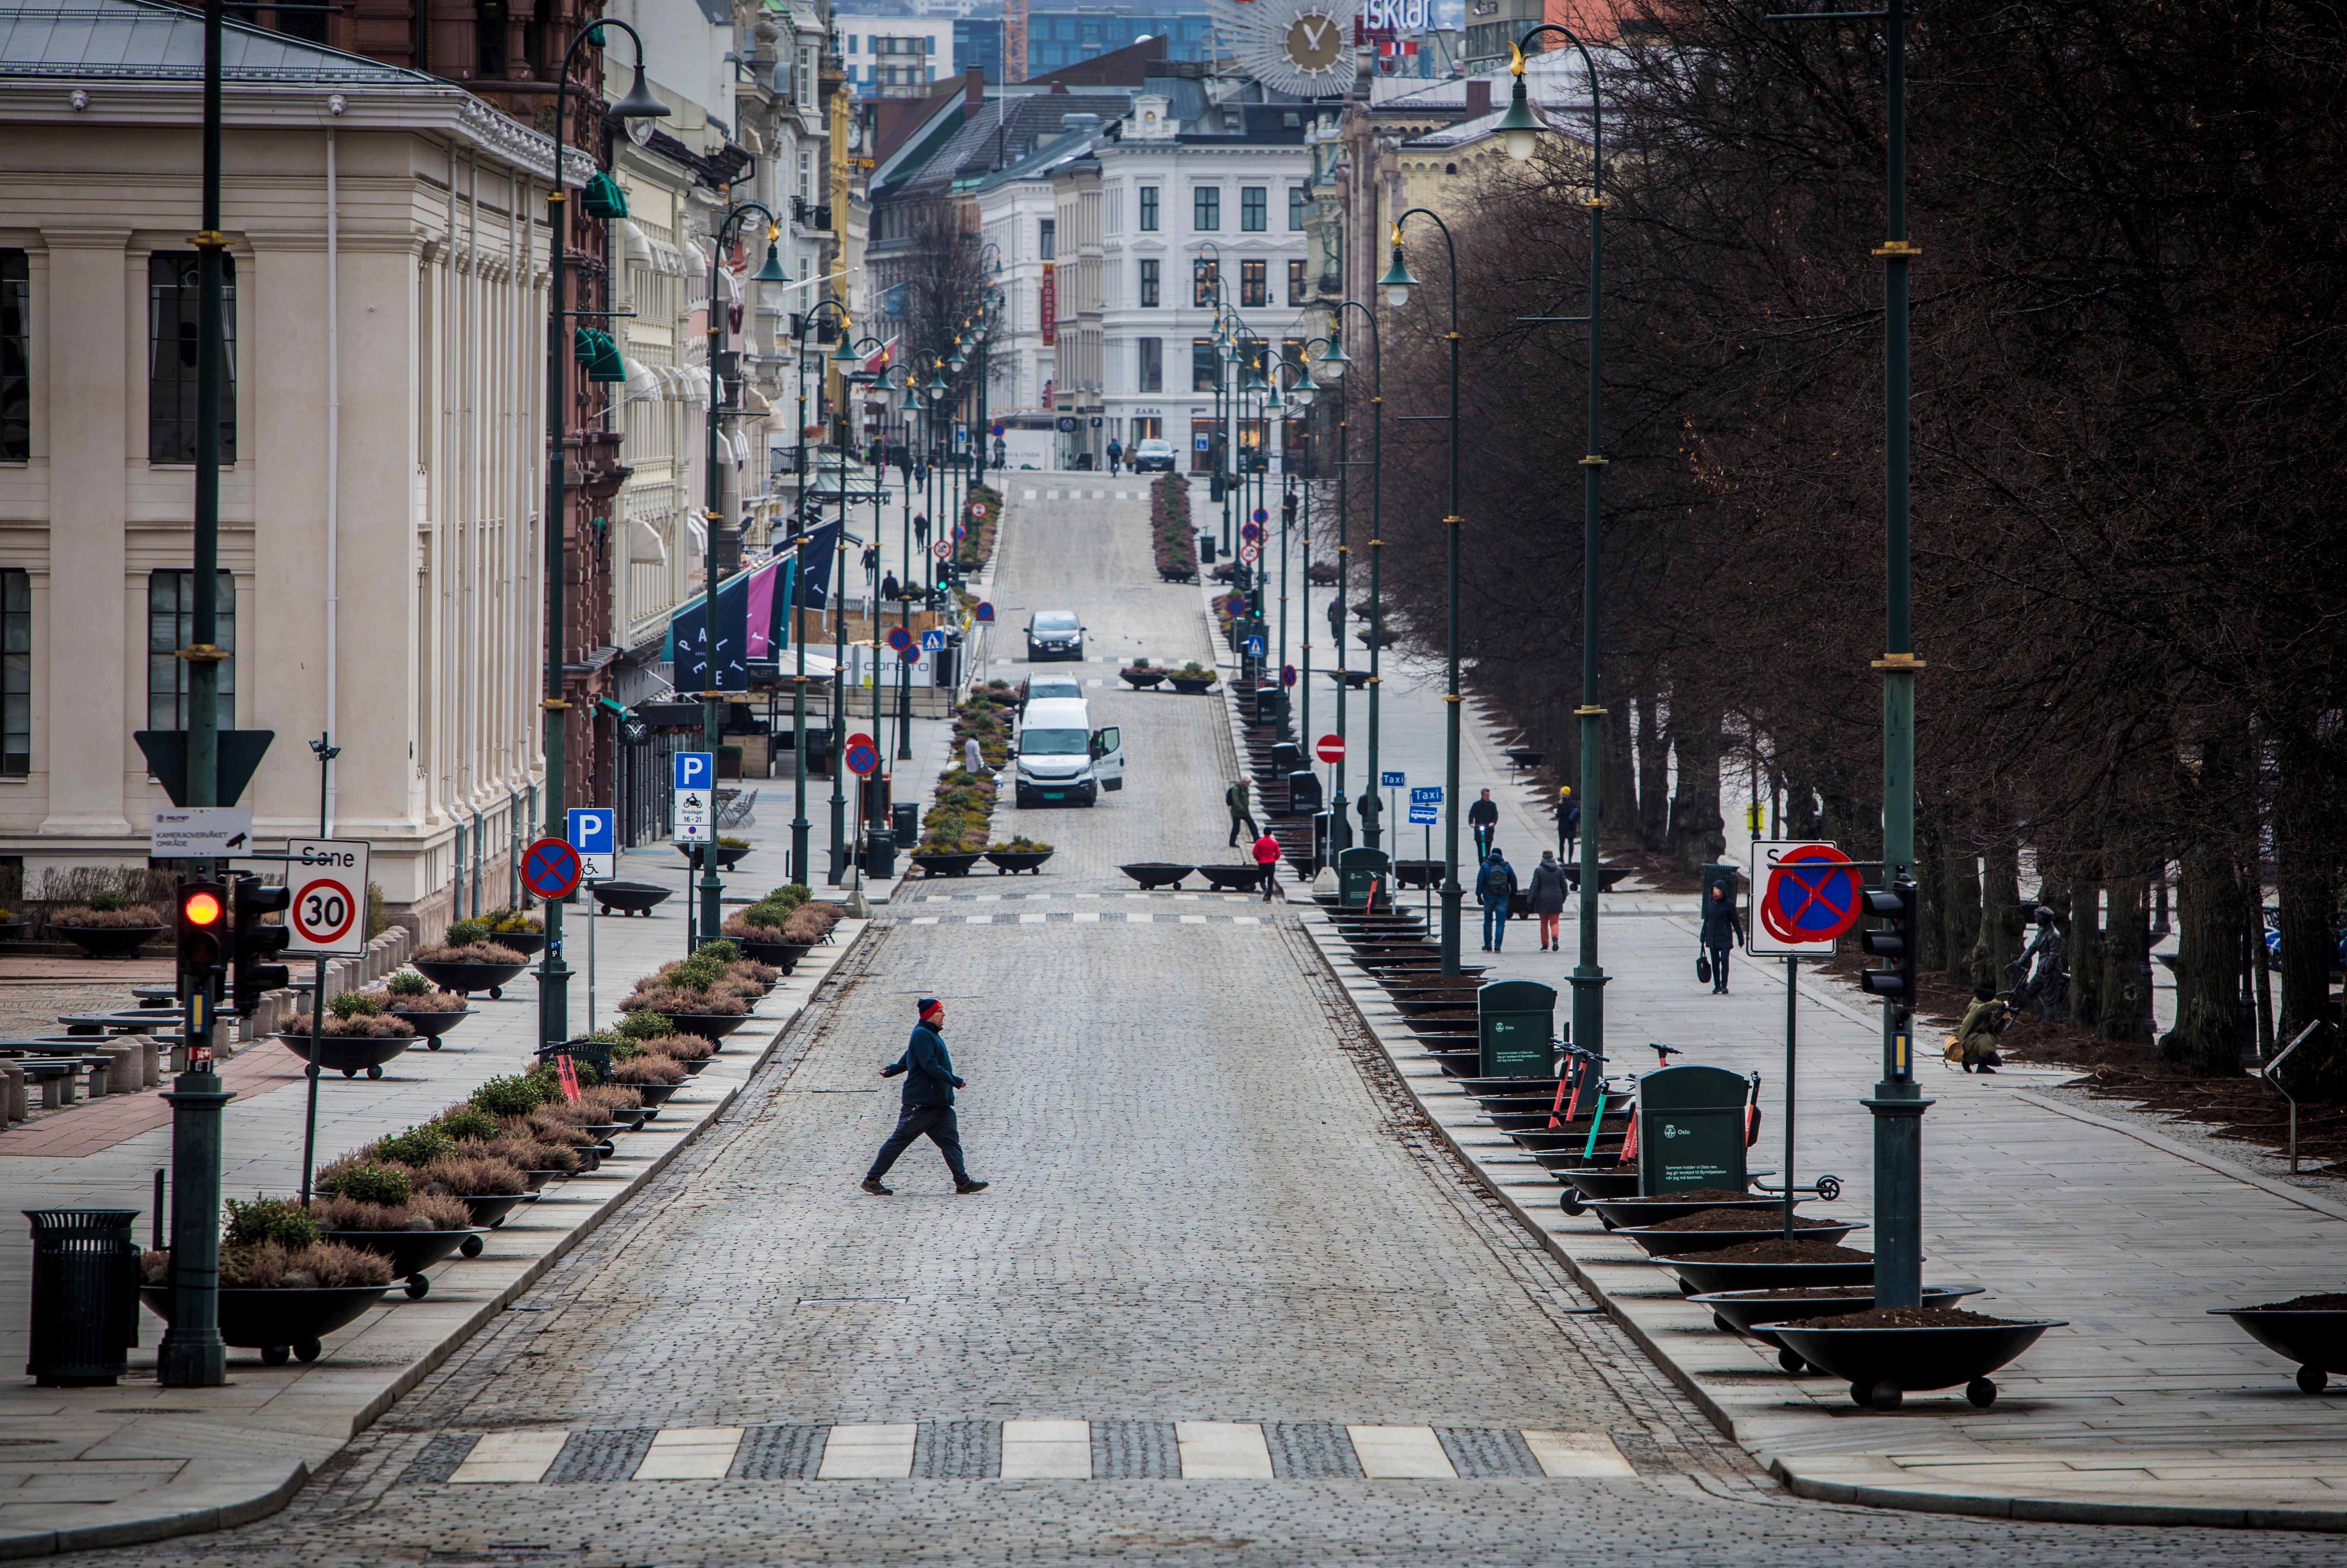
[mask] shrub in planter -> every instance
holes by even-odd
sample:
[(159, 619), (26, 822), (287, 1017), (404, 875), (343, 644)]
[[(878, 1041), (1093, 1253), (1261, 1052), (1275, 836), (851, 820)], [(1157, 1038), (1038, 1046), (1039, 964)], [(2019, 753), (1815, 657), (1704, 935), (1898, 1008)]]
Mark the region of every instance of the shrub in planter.
[(99, 895), (91, 904), (67, 907), (53, 911), (48, 917), (50, 927), (88, 929), (134, 929), (159, 928), (166, 924), (160, 912), (149, 906), (118, 902), (108, 905), (99, 901), (120, 896)]
[(665, 1054), (644, 1052), (622, 1061), (615, 1062), (610, 1081), (616, 1085), (675, 1085), (682, 1082), (687, 1074), (682, 1063)]
[(379, 1140), (371, 1147), (375, 1158), (411, 1167), (421, 1167), (455, 1152), (456, 1139), (436, 1122), (410, 1127)]
[(499, 1134), (497, 1118), (468, 1102), (451, 1107), (436, 1119), (435, 1125), (456, 1143), (477, 1142), (494, 1139)]
[(743, 956), (740, 948), (734, 942), (722, 938), (702, 943), (694, 955), (696, 959), (707, 959), (731, 966), (740, 961)]
[(788, 907), (795, 907), (811, 900), (811, 891), (805, 884), (791, 883), (770, 889), (761, 901), (770, 903), (780, 903)]
[[(322, 1038), (348, 1040), (412, 1038), (415, 1033), (414, 1027), (404, 1020), (378, 1012), (354, 1012), (348, 1016), (329, 1014), (320, 1033)], [(308, 1037), (313, 1032), (311, 1014), (295, 1014), (281, 1032), (298, 1037)]]
[(384, 1006), (378, 999), (365, 992), (346, 991), (336, 995), (327, 1002), (328, 1010), (338, 1020), (347, 1020), (356, 1017), (376, 1017), (383, 1013)]
[(528, 1190), (526, 1171), (504, 1159), (466, 1153), (446, 1156), (417, 1172), (426, 1194), (458, 1196), (517, 1195)]
[(409, 1171), (398, 1165), (374, 1163), (371, 1160), (354, 1159), (337, 1163), (322, 1169), (315, 1177), (315, 1189), (320, 1193), (380, 1205), (403, 1205), (415, 1194), (415, 1181)]
[(375, 1003), (381, 1009), (414, 1013), (454, 1012), (466, 1010), (467, 1004), (465, 999), (456, 993), (437, 989), (423, 977), (404, 972), (392, 978), (395, 981), (404, 979), (414, 979), (422, 989), (413, 991), (397, 991), (387, 986), (383, 989), (362, 994)]
[(664, 1021), (678, 1015), (744, 1016), (750, 1010), (746, 1002), (738, 997), (722, 995), (714, 991), (703, 992), (661, 988), (632, 995), (617, 1004), (622, 1013), (651, 1011), (662, 1015)]
[[(319, 1241), (296, 1249), (273, 1241), (252, 1245), (223, 1245), (220, 1260), (220, 1284), (229, 1289), (330, 1288), (390, 1285), (392, 1278), (390, 1260), (381, 1255), (333, 1242)], [(167, 1250), (142, 1252), (140, 1259), (141, 1283), (151, 1286), (169, 1284), (170, 1253)]]
[[(422, 998), (443, 994), (432, 981), (411, 968), (403, 968), (386, 979), (383, 989), (386, 994), (401, 999)], [(412, 1002), (403, 999), (395, 1005), (409, 1006)]]
[(321, 1228), (309, 1213), (292, 1201), (258, 1196), (250, 1204), (232, 1199), (226, 1200), (227, 1215), (222, 1233), (223, 1246), (247, 1246), (272, 1243), (295, 1250), (313, 1245), (321, 1239)]
[(473, 945), (487, 940), (490, 934), (490, 927), (487, 921), (477, 917), (452, 921), (446, 929), (444, 938), (446, 944), (457, 947)]
[(680, 1037), (671, 1018), (655, 1011), (641, 1010), (629, 1012), (619, 1023), (616, 1032), (627, 1040), (645, 1044), (651, 1049), (659, 1049), (659, 1041), (665, 1038), (693, 1038)]
[(481, 1143), (466, 1145), (468, 1150), (477, 1149), (483, 1158), (492, 1159), (525, 1172), (559, 1171), (567, 1173), (576, 1171), (581, 1162), (569, 1145), (547, 1143), (532, 1135), (521, 1122), (522, 1131), (501, 1131), (499, 1137)]
[(540, 920), (510, 907), (503, 907), (487, 912), (477, 918), (491, 938), (500, 933), (539, 934), (545, 929)]
[(804, 944), (814, 944), (828, 939), (832, 927), (839, 917), (824, 906), (810, 904), (794, 912), (784, 925), (784, 937), (786, 941)]
[(424, 947), (412, 955), (413, 959), (427, 962), (491, 965), (516, 965), (527, 962), (527, 956), (515, 949), (486, 939), (461, 943), (452, 941)]
[[(548, 1102), (552, 1086), (550, 1076), (536, 1072), (491, 1079), (477, 1087), (469, 1099), (470, 1105), (497, 1118), (526, 1116)], [(666, 1020), (662, 1020), (662, 1032), (667, 1032)]]
[(330, 1231), (421, 1231), (469, 1229), (471, 1225), (470, 1211), (454, 1197), (418, 1193), (398, 1204), (369, 1203), (336, 1195), (313, 1200), (311, 1214), (323, 1229)]
[(1051, 844), (1030, 839), (1022, 835), (1016, 836), (1007, 844), (990, 844), (988, 850), (999, 852), (1039, 853), (1052, 851), (1055, 846)]

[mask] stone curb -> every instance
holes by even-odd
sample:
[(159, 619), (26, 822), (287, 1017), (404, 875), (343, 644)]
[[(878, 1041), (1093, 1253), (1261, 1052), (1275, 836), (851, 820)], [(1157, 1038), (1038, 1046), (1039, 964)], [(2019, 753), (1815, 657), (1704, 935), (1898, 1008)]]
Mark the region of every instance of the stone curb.
[[(404, 1367), (370, 1399), (352, 1412), (346, 1430), (330, 1440), (329, 1455), (363, 1431), (521, 1296), (719, 1120), (834, 975), (866, 941), (873, 927), (868, 924), (840, 944), (831, 963), (790, 1018), (783, 1019), (739, 1080), (729, 1081), (716, 1100), (697, 1108), (701, 1114), (662, 1150), (629, 1173), (626, 1180), (460, 1322)], [(139, 1543), (233, 1527), (268, 1516), (288, 1505), (313, 1473), (312, 1464), (297, 1460), (278, 1479), (258, 1491), (250, 1483), (213, 1481), (198, 1488), (159, 1488), (149, 1508), (164, 1503), (173, 1491), (241, 1489), (218, 1503), (145, 1512), (135, 1501), (91, 1508), (93, 1522), (63, 1529), (26, 1531), (0, 1534), (0, 1560), (25, 1559), (101, 1547)]]
[[(1305, 915), (1303, 927), (1364, 1030), (1376, 1041), (1431, 1130), (1483, 1186), (1718, 1429), (1754, 1454), (1790, 1493), (1809, 1500), (1908, 1512), (1947, 1513), (2039, 1522), (2347, 1532), (2347, 1510), (2203, 1506), (2143, 1502), (2106, 1495), (2070, 1497), (2036, 1492), (1941, 1489), (1850, 1479), (1845, 1457), (1771, 1454), (1766, 1436), (1748, 1430), (1723, 1389), (1707, 1386), (1701, 1368), (1687, 1363), (1644, 1318), (1638, 1301), (1604, 1285), (1590, 1261), (1578, 1257), (1504, 1185), (1492, 1178), (1474, 1153), (1435, 1112), (1420, 1091), (1419, 1081), (1403, 1071), (1403, 1053), (1417, 1055), (1416, 1040), (1371, 1020), (1348, 980), (1367, 979), (1346, 955), (1317, 907)], [(1768, 1412), (1772, 1420), (1809, 1422), (1774, 1399)]]

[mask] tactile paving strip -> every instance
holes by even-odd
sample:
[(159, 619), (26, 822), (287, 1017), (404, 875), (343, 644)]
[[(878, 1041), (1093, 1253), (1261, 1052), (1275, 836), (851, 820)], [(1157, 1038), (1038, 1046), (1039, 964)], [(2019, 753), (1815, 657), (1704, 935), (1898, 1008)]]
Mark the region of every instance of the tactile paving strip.
[(660, 1429), (643, 1428), (579, 1431), (572, 1434), (543, 1480), (549, 1484), (630, 1480), (650, 1449)]
[(768, 1480), (813, 1478), (819, 1468), (829, 1427), (814, 1425), (768, 1425), (747, 1429), (729, 1471), (729, 1478)]
[(1358, 1478), (1364, 1474), (1345, 1429), (1333, 1422), (1264, 1422), (1262, 1426), (1275, 1478), (1285, 1479)]
[(1544, 1473), (1518, 1430), (1500, 1429), (1437, 1428), (1437, 1437), (1460, 1478), (1540, 1477)]
[(914, 1477), (945, 1479), (993, 1478), (1000, 1472), (999, 1424), (990, 1420), (922, 1422), (917, 1431), (911, 1473)]
[(1095, 1479), (1178, 1479), (1182, 1472), (1174, 1422), (1109, 1419), (1092, 1423), (1093, 1472)]

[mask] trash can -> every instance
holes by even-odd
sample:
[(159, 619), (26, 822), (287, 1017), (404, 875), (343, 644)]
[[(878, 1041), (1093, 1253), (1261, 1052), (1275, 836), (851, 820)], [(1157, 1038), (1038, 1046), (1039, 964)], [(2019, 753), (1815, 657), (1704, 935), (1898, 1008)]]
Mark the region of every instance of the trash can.
[(1322, 868), (1333, 865), (1333, 856), (1330, 845), (1332, 814), (1325, 809), (1314, 813), (1312, 817), (1313, 850), (1309, 874), (1316, 878)]
[(897, 842), (895, 834), (888, 829), (876, 827), (867, 831), (866, 843), (865, 869), (867, 876), (876, 878), (886, 878), (894, 876)]
[(1212, 565), (1217, 561), (1217, 541), (1214, 533), (1210, 530), (1201, 530), (1198, 535), (1198, 556), (1202, 564)]
[(50, 1209), (22, 1211), (31, 1222), (33, 1245), (30, 1341), (26, 1372), (42, 1387), (112, 1387), (128, 1370), (128, 1350), (137, 1343), (138, 1249), (131, 1235), (137, 1209)]
[(1338, 848), (1335, 859), (1339, 879), (1340, 907), (1350, 909), (1371, 908), (1390, 909), (1392, 888), (1390, 859), (1383, 850), (1364, 846)]
[(1487, 983), (1476, 990), (1481, 1077), (1549, 1077), (1553, 1070), (1554, 1009), (1557, 993), (1554, 989), (1533, 981), (1510, 980)]
[(1287, 774), (1288, 815), (1306, 815), (1320, 814), (1324, 806), (1322, 783), (1317, 772), (1305, 768)]
[(1271, 764), (1274, 772), (1280, 774), (1291, 774), (1306, 769), (1301, 747), (1293, 742), (1283, 741), (1275, 743), (1271, 749)]
[(910, 802), (897, 802), (891, 807), (891, 825), (895, 844), (909, 845), (917, 841), (919, 812), (917, 804)]
[(1727, 1070), (1701, 1065), (1683, 1065), (1649, 1071), (1638, 1078), (1638, 1159), (1641, 1196), (1662, 1196), (1676, 1191), (1706, 1189), (1747, 1190), (1747, 1149), (1749, 1134), (1748, 1108), (1756, 1080)]

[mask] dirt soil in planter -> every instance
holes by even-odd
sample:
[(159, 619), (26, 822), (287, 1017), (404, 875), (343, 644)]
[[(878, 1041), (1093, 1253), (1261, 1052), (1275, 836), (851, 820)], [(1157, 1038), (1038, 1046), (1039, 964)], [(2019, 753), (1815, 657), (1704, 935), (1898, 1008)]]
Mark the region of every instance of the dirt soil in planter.
[(1688, 1255), (1686, 1260), (1702, 1263), (1872, 1263), (1872, 1255), (1838, 1245), (1811, 1240), (1785, 1241), (1781, 1235), (1774, 1239), (1740, 1244), (1716, 1250)]
[(1871, 1299), (1871, 1289), (1829, 1286), (1822, 1286), (1775, 1288), (1725, 1293), (1729, 1299), (1740, 1300), (1821, 1299)]
[(2255, 1310), (2314, 1311), (2347, 1311), (2347, 1293), (2326, 1293), (2298, 1296), (2287, 1301), (2265, 1304)]
[(1479, 1015), (1472, 1009), (1458, 1010), (1439, 1010), (1414, 1015), (1419, 1022), (1440, 1020), (1473, 1020)]
[[(1708, 1209), (1643, 1228), (1665, 1231), (1714, 1232), (1747, 1230), (1758, 1232), (1783, 1232), (1782, 1209), (1773, 1212), (1737, 1209)], [(1847, 1223), (1796, 1216), (1792, 1224), (1796, 1229), (1830, 1228)]]
[[(1701, 1202), (1706, 1203), (1720, 1203), (1742, 1201), (1752, 1197), (1768, 1195), (1721, 1189), (1703, 1188), (1659, 1195), (1655, 1197), (1624, 1201), (1666, 1203)], [(1736, 1228), (1722, 1225), (1706, 1228)]]
[(2014, 1326), (2017, 1322), (1945, 1307), (1899, 1307), (1871, 1309), (1858, 1313), (1796, 1321), (1773, 1327), (1805, 1328), (1859, 1328), (1958, 1327)]

